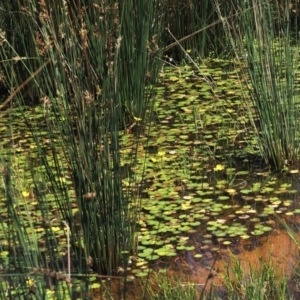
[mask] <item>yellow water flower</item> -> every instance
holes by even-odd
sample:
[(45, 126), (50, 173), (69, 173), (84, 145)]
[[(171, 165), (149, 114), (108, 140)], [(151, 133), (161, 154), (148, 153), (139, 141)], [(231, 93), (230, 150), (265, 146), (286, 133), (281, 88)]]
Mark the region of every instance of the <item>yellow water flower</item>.
[(218, 164), (214, 167), (214, 171), (221, 171), (225, 169), (225, 166), (220, 164)]
[(226, 189), (226, 192), (231, 195), (232, 195), (236, 194), (236, 190), (231, 188), (230, 189)]
[(186, 202), (181, 204), (181, 209), (184, 210), (188, 210), (192, 208), (191, 203), (191, 201), (186, 201)]
[(166, 152), (164, 151), (158, 151), (157, 155), (158, 153), (158, 156), (162, 156), (160, 157), (165, 156)]
[(35, 283), (33, 279), (29, 278), (26, 282), (28, 286), (29, 284), (30, 287), (35, 285)]
[(23, 197), (27, 197), (31, 194), (30, 193), (26, 191), (22, 191), (22, 195)]

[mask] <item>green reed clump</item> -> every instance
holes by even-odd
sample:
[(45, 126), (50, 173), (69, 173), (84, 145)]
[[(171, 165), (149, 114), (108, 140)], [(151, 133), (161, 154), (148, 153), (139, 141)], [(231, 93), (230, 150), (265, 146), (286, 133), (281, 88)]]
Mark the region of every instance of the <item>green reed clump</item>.
[(198, 299), (198, 285), (188, 281), (185, 281), (183, 277), (181, 278), (174, 278), (170, 275), (165, 273), (162, 270), (156, 274), (149, 279), (142, 281), (142, 284), (147, 287), (144, 291), (143, 299), (160, 300), (164, 300), (171, 299), (169, 300), (182, 299), (187, 300)]
[[(298, 60), (299, 46), (298, 48), (297, 36), (293, 36), (293, 29), (290, 23), (286, 22), (285, 17), (290, 18), (290, 15), (283, 15), (278, 7), (267, 3), (259, 4), (253, 1), (251, 10), (248, 9), (243, 16), (245, 35), (245, 46), (247, 54), (248, 71), (251, 83), (250, 94), (257, 110), (259, 121), (259, 129), (256, 128), (259, 138), (261, 151), (267, 162), (271, 164), (277, 169), (281, 170), (287, 164), (296, 164), (299, 158), (299, 140), (298, 136), (299, 128), (298, 122), (299, 114), (299, 92), (297, 70), (299, 65)], [(287, 14), (292, 13), (287, 9)]]
[[(231, 26), (227, 21), (223, 23), (228, 38), (236, 52), (236, 58), (242, 61), (246, 59), (245, 75), (251, 101), (255, 109), (255, 113), (253, 113), (252, 105), (245, 103), (249, 108), (253, 126), (258, 138), (258, 146), (266, 162), (277, 170), (281, 170), (287, 165), (297, 165), (299, 158), (299, 140), (298, 136), (299, 128), (298, 124), (300, 99), (299, 95), (298, 56), (299, 52), (297, 28), (297, 23), (293, 22), (295, 12), (286, 4), (280, 7), (277, 1), (273, 2), (264, 1), (260, 2), (254, 0), (249, 2), (243, 2), (238, 11), (240, 17), (239, 22), (235, 24), (238, 34), (233, 36), (230, 30)], [(220, 12), (223, 19), (227, 15)], [(248, 101), (246, 96), (244, 101)]]
[[(239, 6), (238, 1), (223, 1), (219, 3), (216, 1), (204, 1), (190, 0), (189, 2), (169, 1), (167, 5), (163, 6), (161, 11), (165, 14), (168, 21), (168, 27), (164, 35), (168, 45), (165, 49), (167, 55), (178, 61), (185, 59), (190, 59), (182, 49), (187, 50), (193, 57), (218, 56), (227, 56), (232, 52), (232, 48), (224, 32), (222, 25), (223, 20), (219, 16), (219, 8), (226, 16), (226, 20), (231, 26), (231, 34), (236, 35), (235, 26), (232, 25), (236, 23), (238, 16), (236, 12)], [(161, 2), (166, 4), (164, 0)]]
[[(83, 276), (93, 271), (99, 274), (123, 276), (119, 270), (126, 270), (129, 256), (136, 253), (134, 237), (136, 221), (138, 217), (138, 199), (133, 172), (139, 137), (150, 113), (152, 90), (161, 63), (151, 53), (157, 53), (161, 33), (159, 26), (163, 26), (158, 14), (158, 3), (154, 1), (94, 1), (92, 5), (89, 1), (74, 1), (70, 3), (58, 0), (50, 5), (43, 1), (16, 1), (13, 6), (9, 3), (2, 10), (10, 17), (5, 20), (6, 26), (1, 34), (2, 45), (0, 52), (7, 86), (14, 97), (8, 98), (5, 115), (13, 114), (15, 108), (23, 106), (21, 122), (25, 123), (32, 137), (37, 150), (35, 157), (30, 163), (32, 176), (34, 180), (32, 185), (39, 201), (38, 209), (41, 213), (47, 234), (42, 238), (46, 245), (45, 255), (52, 264), (50, 270), (56, 262), (58, 257), (64, 260), (64, 268), (56, 264), (56, 270), (62, 270), (66, 275), (69, 268), (66, 263), (67, 256), (71, 255), (72, 271)], [(124, 166), (119, 141), (120, 136), (130, 131), (137, 134), (136, 145), (133, 145), (131, 159)], [(70, 228), (70, 253), (63, 253), (62, 240), (52, 232), (56, 221), (65, 229), (64, 224)], [(43, 260), (25, 263), (29, 271), (35, 268), (45, 268)], [(43, 166), (42, 182), (35, 180), (37, 176), (36, 164)], [(34, 109), (40, 119), (36, 119), (27, 110), (34, 104), (41, 104)], [(53, 194), (51, 209), (46, 192)], [(130, 188), (123, 187), (123, 179), (128, 180)], [(69, 176), (72, 182), (71, 186), (64, 183)], [(62, 252), (53, 257), (55, 248)], [(58, 217), (53, 217), (53, 204)], [(85, 292), (89, 289), (88, 284), (81, 289)], [(25, 231), (19, 230), (20, 236), (25, 235)], [(42, 138), (41, 131), (48, 133)], [(45, 147), (45, 138), (50, 146)], [(41, 255), (37, 247), (37, 255)], [(13, 35), (8, 34), (13, 29)], [(26, 242), (25, 237), (21, 244)]]
[[(1, 258), (1, 283), (0, 294), (2, 299), (30, 299), (34, 296), (40, 299), (68, 299), (69, 291), (69, 280), (67, 272), (67, 265), (64, 265), (62, 259), (57, 257), (57, 253), (58, 243), (53, 232), (50, 225), (45, 227), (45, 231), (37, 230), (36, 225), (38, 213), (29, 208), (29, 199), (25, 200), (20, 194), (16, 181), (18, 175), (13, 167), (12, 153), (8, 152), (6, 157), (1, 156), (1, 174), (3, 179), (1, 189), (1, 207), (6, 206), (6, 211), (2, 210), (3, 223), (1, 221), (1, 244), (0, 248)], [(49, 212), (43, 207), (41, 210), (44, 217)]]
[(265, 262), (261, 258), (258, 269), (254, 269), (251, 265), (248, 272), (241, 264), (241, 262), (233, 257), (233, 265), (227, 268), (225, 276), (226, 299), (262, 299), (260, 300), (269, 299), (293, 299), (288, 290), (288, 279), (282, 275), (282, 278), (278, 277), (270, 262)]
[[(185, 300), (196, 299), (202, 300), (233, 299), (256, 299), (260, 300), (271, 299), (294, 299), (292, 290), (290, 284), (289, 278), (283, 274), (279, 275), (278, 274), (270, 261), (259, 260), (259, 265), (256, 267), (250, 265), (246, 268), (239, 259), (232, 255), (229, 263), (224, 273), (220, 273), (219, 276), (224, 279), (221, 284), (213, 285), (213, 278), (208, 278), (207, 282), (195, 283), (184, 278), (184, 276), (175, 278), (173, 276), (160, 272), (150, 276), (143, 283), (147, 288), (144, 295), (139, 299), (181, 299)], [(299, 280), (296, 277), (295, 281)]]

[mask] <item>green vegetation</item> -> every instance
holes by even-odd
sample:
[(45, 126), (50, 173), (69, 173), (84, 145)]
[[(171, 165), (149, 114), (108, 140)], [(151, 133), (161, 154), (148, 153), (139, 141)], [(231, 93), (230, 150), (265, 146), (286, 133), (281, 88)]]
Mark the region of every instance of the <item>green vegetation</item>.
[[(54, 1), (51, 5), (44, 1), (20, 1), (1, 1), (0, 37), (1, 77), (4, 93), (0, 106), (0, 170), (3, 178), (0, 188), (0, 255), (0, 299), (130, 299), (132, 291), (141, 282), (137, 299), (292, 299), (296, 295), (291, 284), (299, 279), (298, 265), (285, 277), (279, 277), (271, 263), (262, 261), (258, 269), (251, 267), (245, 272), (236, 256), (229, 259), (227, 272), (220, 273), (221, 283), (218, 287), (210, 281), (215, 275), (214, 265), (224, 251), (234, 251), (243, 243), (264, 242), (275, 228), (287, 230), (297, 246), (298, 194), (299, 129), (298, 124), (298, 44), (293, 7), (287, 8), (268, 1), (241, 3), (191, 0), (188, 5), (174, 1), (115, 1)], [(194, 280), (196, 266), (207, 271), (199, 283)], [(168, 61), (166, 56), (172, 56), (180, 61)]]
[(185, 282), (183, 278), (175, 279), (169, 276), (165, 270), (161, 270), (160, 272), (156, 274), (151, 285), (146, 281), (144, 281), (144, 285), (149, 288), (145, 292), (145, 296), (149, 299), (157, 300), (168, 299), (197, 299), (197, 285), (189, 282)]
[[(297, 166), (299, 159), (299, 118), (299, 42), (297, 30), (297, 15), (292, 4), (288, 9), (288, 3), (281, 3), (264, 1), (260, 4), (256, 1), (243, 2), (240, 8), (240, 21), (238, 34), (233, 35), (230, 29), (230, 24), (224, 22), (224, 27), (228, 38), (232, 43), (238, 58), (245, 57), (247, 64), (247, 73), (249, 77), (246, 80), (252, 103), (255, 107), (259, 121), (252, 119), (252, 126), (256, 133), (258, 138), (260, 151), (266, 162), (279, 171), (285, 167), (291, 165)], [(249, 114), (253, 117), (251, 109)]]
[(276, 276), (276, 272), (270, 263), (265, 261), (261, 260), (259, 269), (255, 270), (251, 265), (250, 268), (249, 275), (245, 272), (239, 261), (235, 261), (235, 262), (232, 268), (228, 268), (228, 272), (225, 277), (227, 292), (230, 296), (230, 299), (292, 299), (294, 298), (290, 291), (288, 286), (288, 282), (283, 273), (281, 278)]
[[(49, 6), (45, 1), (32, 1), (28, 3), (21, 2), (3, 4), (5, 30), (2, 34), (1, 60), (6, 83), (13, 97), (7, 98), (5, 114), (10, 118), (19, 118), (18, 122), (25, 125), (26, 136), (31, 138), (29, 158), (23, 167), (31, 172), (31, 181), (24, 177), (24, 190), (19, 191), (24, 197), (34, 199), (37, 207), (29, 208), (22, 203), (15, 204), (19, 195), (14, 193), (13, 173), (16, 129), (12, 120), (9, 134), (10, 142), (3, 158), (3, 168), (7, 178), (4, 182), (5, 197), (8, 209), (5, 218), (12, 221), (5, 230), (13, 236), (6, 238), (9, 253), (14, 249), (15, 254), (26, 253), (16, 259), (7, 254), (6, 267), (19, 274), (31, 274), (33, 269), (42, 265), (41, 275), (50, 276), (44, 273), (65, 270), (62, 284), (51, 284), (50, 289), (55, 286), (55, 297), (66, 299), (66, 294), (83, 298), (90, 293), (90, 270), (104, 276), (121, 276), (119, 269), (126, 270), (130, 256), (136, 253), (135, 233), (137, 217), (138, 199), (134, 188), (126, 189), (121, 181), (126, 179), (130, 187), (135, 179), (131, 172), (136, 156), (141, 126), (145, 121), (154, 82), (161, 62), (150, 58), (159, 40), (158, 22), (163, 22), (157, 16), (158, 3), (146, 1), (107, 2), (92, 5), (76, 2), (70, 4), (60, 1)], [(126, 130), (136, 132), (137, 142), (132, 148), (130, 160), (122, 166), (120, 138)], [(45, 296), (46, 282), (42, 277), (35, 281), (35, 296), (42, 300)], [(21, 277), (13, 283), (9, 292), (21, 297), (24, 291), (16, 288), (26, 280)], [(78, 283), (69, 285), (71, 272), (84, 278)], [(39, 101), (33, 115), (28, 105), (33, 107)], [(26, 213), (19, 214), (24, 208)]]
[[(269, 262), (262, 261), (258, 270), (250, 266), (247, 273), (239, 261), (232, 257), (233, 262), (230, 268), (229, 266), (224, 276), (225, 285), (226, 289), (219, 288), (206, 282), (200, 283), (194, 283), (183, 278), (175, 279), (171, 275), (158, 273), (153, 280), (152, 285), (148, 284), (147, 299), (154, 299), (158, 300), (171, 299), (183, 299), (190, 300), (199, 299), (204, 300), (211, 299), (211, 300), (224, 299), (295, 299), (294, 286), (295, 282), (291, 281), (288, 283), (286, 278), (283, 274), (280, 278)], [(206, 288), (206, 293), (201, 292)]]

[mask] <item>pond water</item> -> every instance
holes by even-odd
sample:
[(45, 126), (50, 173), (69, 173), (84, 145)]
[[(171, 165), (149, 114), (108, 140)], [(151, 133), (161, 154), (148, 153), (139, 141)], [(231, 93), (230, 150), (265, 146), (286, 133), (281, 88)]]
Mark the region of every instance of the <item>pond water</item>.
[[(297, 261), (299, 249), (283, 227), (285, 221), (298, 238), (299, 227), (299, 176), (296, 170), (288, 170), (283, 174), (273, 174), (260, 158), (257, 139), (249, 119), (249, 110), (253, 109), (243, 87), (243, 78), (240, 69), (231, 70), (231, 63), (224, 61), (214, 61), (200, 66), (201, 72), (189, 66), (164, 69), (161, 74), (154, 107), (155, 117), (150, 126), (140, 138), (138, 150), (137, 165), (133, 167), (133, 172), (139, 184), (141, 206), (138, 237), (139, 245), (137, 255), (134, 259), (129, 273), (137, 277), (146, 277), (151, 268), (157, 269), (168, 268), (170, 272), (186, 275), (201, 288), (209, 277), (209, 284), (221, 286), (226, 266), (230, 261), (231, 253), (240, 259), (245, 269), (250, 265), (254, 267), (260, 264), (259, 258), (271, 260), (278, 272), (291, 272)], [(34, 142), (24, 123), (17, 121), (21, 114), (16, 110), (12, 112), (13, 119), (0, 120), (1, 154), (5, 157), (12, 139), (13, 143), (15, 179), (19, 181), (18, 190), (20, 210), (25, 204), (28, 210), (35, 211), (32, 215), (39, 223), (43, 222), (37, 201), (31, 197), (33, 180), (28, 165), (28, 160), (32, 161), (40, 177), (41, 184), (46, 180), (45, 171), (37, 162)], [(137, 142), (134, 134), (124, 131), (121, 137), (123, 160), (123, 165), (131, 164), (132, 147)], [(32, 122), (36, 122), (36, 127), (43, 125), (43, 107), (37, 107), (34, 111), (28, 110), (27, 114), (32, 114)], [(74, 201), (75, 197), (70, 179), (67, 175), (63, 178), (57, 178), (67, 186)], [(44, 144), (45, 152), (49, 147), (48, 132), (40, 129), (40, 137)], [(3, 218), (6, 212), (4, 191), (0, 191), (0, 208)], [(58, 210), (52, 208), (49, 220), (60, 219)], [(45, 186), (45, 193), (50, 205), (54, 200), (54, 196)], [(58, 154), (62, 149), (60, 140), (54, 140)], [(63, 230), (57, 227), (57, 234), (64, 235)], [(63, 153), (59, 154), (62, 163), (64, 163)], [(6, 239), (3, 232), (0, 239)]]
[[(152, 125), (149, 134), (142, 139), (148, 147), (142, 147), (140, 152), (142, 156), (147, 153), (147, 161), (144, 176), (147, 186), (143, 192), (140, 224), (138, 265), (154, 267), (158, 269), (167, 268), (178, 275), (183, 273), (189, 276), (190, 280), (202, 286), (210, 276), (209, 284), (221, 286), (226, 266), (230, 264), (229, 253), (233, 253), (242, 263), (245, 269), (258, 266), (261, 262), (259, 258), (272, 261), (275, 269), (280, 273), (293, 271), (297, 261), (299, 249), (280, 223), (286, 221), (298, 237), (299, 189), (299, 175), (287, 172), (283, 174), (273, 174), (259, 157), (257, 138), (252, 130), (247, 111), (251, 105), (241, 86), (235, 83), (243, 80), (238, 75), (237, 69), (224, 77), (224, 70), (228, 66), (225, 61), (213, 69), (203, 65), (200, 74), (188, 66), (184, 69), (167, 69), (162, 75), (162, 83), (158, 90), (155, 111), (157, 119)], [(215, 85), (203, 80), (203, 74), (209, 74)], [(138, 268), (134, 270), (137, 276), (144, 276), (148, 273)], [(128, 141), (131, 137), (125, 136), (124, 140)], [(214, 261), (218, 252), (218, 259)]]
[[(241, 244), (263, 235), (262, 241), (278, 223), (278, 217), (288, 221), (290, 217), (299, 214), (298, 187), (299, 176), (296, 169), (284, 174), (273, 174), (260, 158), (257, 139), (249, 120), (250, 99), (245, 95), (241, 78), (237, 70), (226, 74), (226, 81), (224, 75), (229, 63), (219, 62), (218, 67), (211, 69), (204, 65), (200, 66), (201, 73), (198, 73), (189, 66), (179, 69), (167, 69), (161, 76), (162, 85), (158, 89), (155, 111), (158, 120), (151, 125), (150, 134), (143, 138), (147, 147), (142, 149), (148, 154), (144, 177), (148, 187), (144, 189), (141, 201), (142, 205), (139, 240), (139, 263), (155, 261), (177, 256), (181, 253), (189, 253), (188, 265), (195, 265), (197, 260), (202, 261), (206, 251), (217, 251), (221, 248), (236, 248)], [(205, 74), (210, 74), (210, 83), (206, 79)], [(139, 276), (145, 276), (142, 272)]]
[[(221, 299), (225, 297), (226, 293), (224, 282), (225, 274), (232, 268), (236, 267), (237, 261), (244, 274), (245, 278), (249, 278), (250, 272), (261, 270), (262, 264), (265, 263), (272, 267), (274, 274), (280, 278), (285, 277), (289, 278), (287, 287), (292, 295), (296, 298), (300, 295), (298, 284), (293, 279), (294, 272), (298, 270), (299, 254), (299, 247), (291, 237), (280, 226), (276, 225), (272, 232), (262, 237), (257, 237), (250, 240), (240, 242), (234, 247), (221, 248), (218, 252), (208, 250), (204, 251), (202, 260), (196, 260), (187, 252), (170, 259), (167, 266), (167, 272), (162, 274), (171, 280), (180, 278), (180, 283), (173, 282), (174, 287), (179, 284), (189, 284), (197, 286), (199, 296), (204, 288), (208, 294), (211, 289)], [(127, 299), (135, 300), (148, 299), (145, 287), (148, 284), (152, 285), (159, 292), (158, 279), (150, 273), (149, 276), (141, 281), (134, 281), (128, 284), (126, 288), (127, 292)], [(124, 288), (123, 280), (112, 280), (100, 291), (94, 291), (94, 299), (103, 299), (104, 295), (112, 295), (113, 299), (123, 299), (122, 293)], [(156, 265), (156, 271), (165, 270), (166, 265), (163, 263)], [(229, 271), (233, 279), (234, 277), (233, 272)], [(295, 236), (300, 237), (298, 231)], [(296, 220), (298, 225), (300, 220)]]

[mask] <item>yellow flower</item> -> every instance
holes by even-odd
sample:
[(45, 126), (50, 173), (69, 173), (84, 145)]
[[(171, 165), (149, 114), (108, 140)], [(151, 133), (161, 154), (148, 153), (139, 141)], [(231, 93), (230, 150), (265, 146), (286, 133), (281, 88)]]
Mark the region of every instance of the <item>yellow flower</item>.
[(23, 197), (27, 197), (31, 194), (29, 192), (25, 191), (23, 191), (22, 194)]
[(235, 195), (236, 194), (236, 190), (234, 189), (229, 188), (231, 189), (226, 189), (226, 192), (231, 195)]
[(187, 210), (191, 209), (191, 201), (186, 201), (186, 202), (181, 204), (181, 209), (183, 210)]
[(167, 153), (164, 151), (158, 151), (157, 155), (158, 153), (158, 156), (162, 156), (161, 157), (165, 155)]
[(220, 171), (224, 170), (225, 166), (223, 165), (218, 164), (218, 165), (215, 166), (214, 171)]
[(33, 286), (35, 284), (34, 280), (33, 280), (29, 278), (26, 282), (28, 284), (26, 285)]

